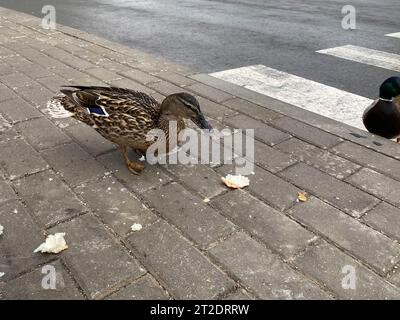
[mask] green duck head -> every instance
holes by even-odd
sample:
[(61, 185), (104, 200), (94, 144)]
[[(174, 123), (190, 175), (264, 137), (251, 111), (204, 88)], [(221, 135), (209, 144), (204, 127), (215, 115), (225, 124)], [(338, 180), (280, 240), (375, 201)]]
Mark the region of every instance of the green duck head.
[(380, 87), (380, 98), (386, 100), (391, 100), (395, 97), (399, 96), (400, 94), (400, 77), (391, 77), (384, 81)]

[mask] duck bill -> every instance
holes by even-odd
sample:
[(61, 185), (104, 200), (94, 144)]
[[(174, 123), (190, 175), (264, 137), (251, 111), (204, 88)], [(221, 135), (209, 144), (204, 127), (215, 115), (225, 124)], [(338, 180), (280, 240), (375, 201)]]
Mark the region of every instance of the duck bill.
[(213, 129), (212, 127), (205, 118), (203, 114), (200, 114), (196, 116), (198, 117), (192, 119), (192, 120), (198, 127), (202, 129), (206, 129), (210, 131)]

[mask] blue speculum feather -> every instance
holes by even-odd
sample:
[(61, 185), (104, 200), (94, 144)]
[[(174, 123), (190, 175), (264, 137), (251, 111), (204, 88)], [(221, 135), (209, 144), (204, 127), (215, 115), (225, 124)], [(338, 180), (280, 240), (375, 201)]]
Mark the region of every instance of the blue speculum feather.
[(89, 114), (93, 114), (103, 116), (107, 116), (107, 114), (103, 108), (96, 106), (92, 106), (87, 108), (89, 113)]

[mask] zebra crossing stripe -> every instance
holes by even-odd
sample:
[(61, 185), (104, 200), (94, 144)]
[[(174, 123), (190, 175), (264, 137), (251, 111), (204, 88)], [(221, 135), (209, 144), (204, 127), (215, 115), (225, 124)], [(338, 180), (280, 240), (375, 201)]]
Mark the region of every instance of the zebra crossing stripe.
[(400, 32), (395, 33), (387, 34), (385, 36), (397, 38), (400, 38)]
[(220, 79), (246, 88), (307, 110), (336, 120), (361, 129), (366, 130), (362, 122), (362, 116), (363, 112), (373, 101), (373, 100), (313, 81), (261, 65), (254, 65), (245, 67), (217, 72), (210, 74), (212, 76)]
[(319, 53), (333, 56), (357, 62), (378, 67), (400, 72), (400, 55), (372, 49), (357, 46), (349, 45), (338, 47), (332, 48), (316, 51)]

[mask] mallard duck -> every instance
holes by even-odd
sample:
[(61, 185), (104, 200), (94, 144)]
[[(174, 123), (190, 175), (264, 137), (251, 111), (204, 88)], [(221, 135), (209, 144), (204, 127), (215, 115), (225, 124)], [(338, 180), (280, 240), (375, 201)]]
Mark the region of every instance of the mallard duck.
[(169, 95), (160, 103), (150, 96), (144, 93), (128, 89), (113, 87), (79, 86), (66, 86), (67, 88), (60, 90), (63, 95), (56, 96), (49, 103), (50, 109), (60, 118), (70, 116), (92, 127), (104, 137), (118, 145), (128, 168), (133, 174), (138, 174), (144, 169), (144, 165), (130, 160), (128, 156), (128, 146), (144, 154), (147, 149), (154, 141), (147, 141), (146, 136), (151, 129), (161, 129), (165, 134), (166, 139), (169, 139), (169, 121), (177, 121), (177, 134), (185, 127), (184, 119), (189, 119), (202, 129), (212, 130), (210, 125), (206, 120), (195, 97), (190, 94), (183, 92)]
[(378, 100), (374, 101), (372, 105), (365, 110), (363, 116), (363, 122), (368, 131), (374, 134), (390, 139), (397, 138), (397, 142), (400, 142), (400, 77), (391, 77), (383, 82), (380, 88), (380, 96)]

